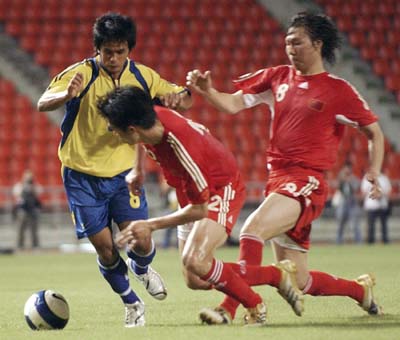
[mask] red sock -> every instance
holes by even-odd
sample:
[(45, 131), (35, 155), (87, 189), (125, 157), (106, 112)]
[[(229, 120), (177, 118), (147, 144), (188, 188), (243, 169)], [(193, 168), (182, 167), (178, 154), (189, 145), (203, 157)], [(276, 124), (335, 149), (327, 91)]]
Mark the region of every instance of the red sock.
[(233, 270), (245, 280), (247, 284), (251, 286), (268, 285), (278, 288), (280, 283), (281, 275), (281, 271), (273, 265), (266, 266), (262, 266), (250, 265), (245, 266), (241, 264), (230, 263)]
[(221, 261), (213, 259), (211, 270), (204, 276), (200, 279), (206, 280), (211, 283), (214, 284), (216, 289), (223, 292), (243, 304), (244, 307), (254, 307), (262, 301), (261, 297), (251, 289), (249, 285), (237, 274), (234, 271), (230, 265)]
[[(248, 234), (241, 234), (240, 238), (239, 261), (248, 265), (261, 265), (262, 261), (262, 256), (264, 244), (264, 241), (252, 235)], [(228, 296), (226, 296), (220, 306), (226, 310), (231, 316), (233, 320), (237, 309), (240, 303), (233, 299)]]
[(327, 273), (316, 271), (310, 271), (310, 278), (306, 286), (303, 290), (304, 293), (315, 296), (347, 296), (352, 298), (361, 303), (363, 299), (364, 295), (364, 291), (363, 287), (354, 281), (338, 278)]

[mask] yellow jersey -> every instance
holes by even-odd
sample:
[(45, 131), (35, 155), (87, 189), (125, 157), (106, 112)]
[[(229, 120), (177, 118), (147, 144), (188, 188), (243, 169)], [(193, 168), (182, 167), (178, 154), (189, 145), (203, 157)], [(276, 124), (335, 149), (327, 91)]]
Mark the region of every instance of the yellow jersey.
[(67, 102), (64, 116), (61, 126), (62, 137), (58, 152), (59, 157), (63, 165), (80, 172), (99, 177), (113, 177), (118, 174), (133, 167), (137, 160), (136, 146), (125, 144), (108, 130), (106, 121), (97, 111), (97, 100), (117, 87), (132, 85), (141, 87), (150, 94), (152, 98), (159, 97), (172, 92), (183, 92), (185, 88), (171, 83), (161, 78), (159, 74), (152, 69), (142, 64), (137, 64), (132, 60), (128, 59), (118, 80), (114, 80), (108, 72), (100, 66), (99, 57), (84, 60), (69, 67), (54, 77), (46, 91), (56, 93), (66, 90), (69, 82), (77, 72), (83, 73), (83, 91), (76, 97)]

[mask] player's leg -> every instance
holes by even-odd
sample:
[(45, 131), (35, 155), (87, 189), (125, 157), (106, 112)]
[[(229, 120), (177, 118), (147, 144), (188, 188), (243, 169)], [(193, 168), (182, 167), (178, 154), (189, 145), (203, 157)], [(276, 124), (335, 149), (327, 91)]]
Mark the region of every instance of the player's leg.
[[(114, 191), (109, 204), (111, 218), (117, 223), (120, 230), (123, 230), (131, 221), (140, 220), (148, 219), (148, 210), (145, 192), (142, 188), (140, 195), (134, 195), (128, 191), (125, 181), (125, 172), (113, 178), (114, 179), (107, 185)], [(127, 264), (130, 271), (134, 274), (135, 278), (143, 284), (150, 295), (159, 300), (165, 299), (167, 295), (167, 291), (164, 283), (160, 275), (150, 266), (156, 254), (156, 249), (153, 239), (136, 242), (134, 248), (127, 249)]]
[(375, 283), (374, 277), (370, 275), (362, 275), (355, 280), (349, 280), (337, 277), (325, 272), (315, 271), (309, 271), (307, 261), (308, 253), (300, 249), (289, 249), (288, 245), (280, 244), (274, 241), (273, 247), (276, 258), (279, 261), (286, 259), (290, 260), (296, 264), (298, 285), (303, 291), (303, 293), (315, 296), (347, 296), (353, 299), (366, 311), (370, 314), (381, 314), (382, 310), (377, 304), (373, 294), (373, 287)]
[(266, 314), (266, 308), (260, 296), (252, 290), (243, 278), (242, 278), (233, 270), (232, 266), (237, 264), (225, 263), (214, 258), (214, 250), (226, 241), (227, 235), (224, 227), (220, 224), (208, 218), (195, 222), (193, 229), (189, 235), (182, 253), (183, 263), (187, 271), (199, 276), (202, 280), (207, 281), (212, 284), (215, 288), (236, 299), (248, 310), (247, 322), (260, 324), (265, 322)]
[[(182, 271), (184, 278), (186, 284), (188, 288), (195, 290), (208, 290), (212, 289), (212, 285), (207, 281), (203, 280), (197, 275), (187, 270), (185, 266), (182, 266)], [(179, 251), (182, 257), (183, 250), (185, 246), (188, 237), (190, 233), (193, 228), (194, 223), (192, 222), (186, 224), (177, 226), (177, 234)]]
[(127, 267), (124, 261), (120, 256), (114, 244), (111, 229), (107, 227), (111, 222), (109, 215), (109, 206), (108, 201), (102, 197), (97, 199), (97, 193), (102, 191), (101, 184), (105, 180), (90, 176), (65, 168), (64, 171), (64, 183), (77, 236), (79, 239), (87, 237), (93, 245), (96, 250), (98, 256), (97, 261), (100, 271), (104, 278), (110, 285), (113, 290), (120, 296), (125, 306), (125, 326), (128, 327), (140, 326), (144, 325), (144, 305), (138, 296), (134, 293), (130, 287)]
[[(300, 213), (300, 206), (298, 202), (288, 197), (279, 194), (271, 193), (263, 202), (258, 209), (251, 214), (247, 219), (240, 233), (240, 246), (239, 263), (250, 265), (257, 265), (261, 264), (264, 244), (264, 237), (267, 239), (291, 228), (295, 223)], [(258, 281), (257, 285), (260, 284), (265, 284), (273, 286), (279, 289), (281, 282), (285, 283), (285, 292), (290, 292), (292, 288), (297, 292), (291, 298), (292, 303), (296, 303), (295, 314), (300, 315), (303, 309), (302, 304), (302, 298), (295, 286), (291, 288), (293, 275), (291, 273), (294, 269), (287, 265), (285, 266), (266, 266), (254, 271), (253, 278), (249, 269), (246, 273), (250, 276), (245, 281), (252, 282)], [(227, 296), (217, 309), (221, 314), (228, 313), (232, 320), (235, 316), (239, 302)], [(212, 310), (208, 309), (209, 315), (213, 314)], [(264, 229), (268, 229), (268, 233), (264, 233)], [(214, 321), (219, 321), (215, 317)]]

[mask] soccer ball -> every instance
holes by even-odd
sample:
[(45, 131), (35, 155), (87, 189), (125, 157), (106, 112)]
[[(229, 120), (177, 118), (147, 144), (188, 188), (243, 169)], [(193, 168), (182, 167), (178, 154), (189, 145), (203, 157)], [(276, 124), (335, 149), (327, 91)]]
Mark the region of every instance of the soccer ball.
[(30, 328), (34, 330), (51, 329), (63, 329), (66, 325), (69, 319), (69, 307), (65, 298), (60, 294), (51, 290), (42, 290), (30, 296), (26, 302), (24, 308), (24, 312), (25, 318)]

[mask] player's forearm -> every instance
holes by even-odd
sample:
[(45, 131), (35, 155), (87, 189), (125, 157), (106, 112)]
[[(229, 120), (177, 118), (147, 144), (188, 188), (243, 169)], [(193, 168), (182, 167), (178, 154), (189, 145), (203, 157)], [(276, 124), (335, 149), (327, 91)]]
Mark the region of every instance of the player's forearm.
[(65, 91), (54, 93), (46, 93), (46, 91), (38, 101), (37, 106), (38, 111), (52, 111), (57, 109), (64, 105), (65, 103), (71, 99), (71, 97), (68, 93), (66, 89)]
[(204, 98), (212, 105), (220, 111), (225, 112), (231, 114), (235, 114), (245, 108), (243, 100), (241, 91), (233, 94), (225, 93), (217, 91), (215, 88), (211, 88), (206, 92), (204, 94)]
[(368, 146), (370, 162), (370, 170), (378, 174), (380, 173), (382, 166), (384, 155), (384, 136), (378, 124), (376, 123), (370, 125), (363, 129), (363, 131), (366, 135), (368, 139)]
[(203, 204), (193, 205), (191, 204), (187, 206), (172, 213), (165, 216), (154, 218), (147, 220), (150, 225), (152, 231), (174, 227), (199, 220), (206, 217), (208, 212), (207, 204)]

